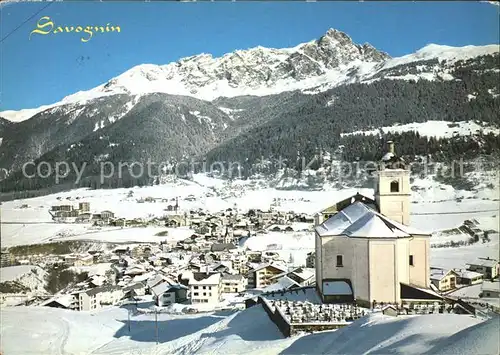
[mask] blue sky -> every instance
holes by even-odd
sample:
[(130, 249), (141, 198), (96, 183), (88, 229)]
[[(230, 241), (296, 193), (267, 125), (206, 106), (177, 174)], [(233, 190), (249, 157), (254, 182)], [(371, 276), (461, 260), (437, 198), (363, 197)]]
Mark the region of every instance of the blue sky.
[[(430, 43), (444, 44), (453, 46), (493, 44), (499, 42), (499, 7), (487, 3), (463, 2), (405, 2), (401, 3), (339, 2), (199, 2), (191, 3), (169, 2), (66, 2), (54, 3), (20, 27), (1, 43), (0, 110), (31, 108), (53, 103), (74, 92), (90, 89), (135, 66), (142, 63), (165, 64), (183, 57), (205, 52), (218, 56), (236, 49), (245, 49), (259, 45), (278, 48), (296, 45), (319, 37), (332, 27), (345, 32), (357, 43), (369, 43), (393, 56), (408, 54)], [(120, 25), (122, 31), (118, 33), (97, 33), (86, 43), (80, 41), (81, 34), (69, 33), (28, 36), (42, 16), (49, 16), (56, 26)], [(0, 39), (5, 37), (14, 29), (44, 7), (47, 3), (32, 2), (28, 3), (14, 3), (0, 7)]]

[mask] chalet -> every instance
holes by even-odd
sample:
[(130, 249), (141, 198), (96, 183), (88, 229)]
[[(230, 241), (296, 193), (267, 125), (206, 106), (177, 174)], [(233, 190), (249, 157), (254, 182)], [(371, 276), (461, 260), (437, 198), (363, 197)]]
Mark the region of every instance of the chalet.
[(243, 275), (229, 275), (227, 274), (222, 276), (222, 292), (225, 293), (238, 293), (243, 292), (246, 288), (247, 284), (247, 280), (245, 279)]
[(248, 260), (248, 259), (246, 255), (242, 254), (241, 256), (241, 254), (236, 256), (232, 259), (232, 269), (238, 273), (244, 275), (248, 274), (249, 268), (247, 264)]
[(297, 282), (286, 276), (280, 278), (275, 282), (261, 289), (262, 294), (263, 293), (267, 293), (281, 291), (285, 291), (293, 289), (296, 289), (302, 287)]
[(483, 274), (484, 279), (494, 279), (498, 277), (499, 273), (499, 264), (498, 260), (493, 259), (488, 257), (489, 258), (478, 258), (474, 263), (468, 263), (468, 270), (476, 272)]
[(250, 270), (247, 275), (248, 277), (248, 288), (263, 288), (273, 283), (273, 277), (283, 273), (287, 271), (286, 267), (278, 264), (273, 264), (267, 263), (258, 266)]
[(150, 294), (151, 294), (152, 287), (153, 288), (159, 284), (163, 282), (168, 281), (168, 279), (167, 277), (160, 274), (156, 274), (155, 276), (148, 279), (146, 283), (146, 292)]
[(104, 287), (96, 288), (85, 291), (78, 294), (78, 309), (81, 311), (88, 311), (102, 308), (102, 306), (107, 305), (113, 305), (123, 298), (124, 293), (121, 287), (117, 286), (106, 286)]
[(288, 277), (296, 282), (301, 286), (307, 286), (312, 285), (315, 281), (315, 269), (313, 268), (307, 268), (299, 267), (284, 275)]
[(131, 299), (129, 298), (134, 298), (137, 296), (141, 296), (145, 295), (145, 291), (146, 287), (143, 282), (138, 282), (131, 285), (127, 286), (123, 288), (124, 296), (124, 298)]
[(167, 281), (163, 281), (152, 288), (151, 292), (153, 296), (154, 301), (156, 306), (162, 307), (170, 305), (174, 303), (181, 303), (187, 301), (187, 295), (188, 287), (181, 284), (173, 284)]
[(200, 272), (195, 273), (187, 271), (180, 276), (182, 284), (189, 287), (189, 291), (191, 296), (191, 302), (194, 304), (200, 303), (209, 304), (215, 304), (221, 302), (222, 284), (222, 279), (220, 273)]
[(54, 297), (40, 304), (40, 306), (44, 306), (54, 308), (69, 309), (73, 309), (73, 308), (76, 304), (76, 299), (73, 295), (69, 294), (67, 295), (63, 295)]
[(430, 279), (432, 284), (438, 291), (442, 292), (452, 290), (457, 287), (457, 280), (459, 277), (458, 273), (453, 270), (447, 270), (440, 268), (435, 268), (431, 267), (430, 272)]
[(230, 271), (230, 267), (223, 262), (218, 262), (220, 263), (216, 263), (207, 267), (207, 269), (211, 272), (225, 273)]

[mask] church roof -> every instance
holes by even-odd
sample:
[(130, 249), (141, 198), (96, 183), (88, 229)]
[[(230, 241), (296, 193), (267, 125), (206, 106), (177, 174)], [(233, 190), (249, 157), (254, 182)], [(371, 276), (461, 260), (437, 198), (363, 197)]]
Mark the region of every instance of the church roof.
[(315, 228), (316, 232), (321, 236), (339, 236), (341, 235), (349, 237), (370, 238), (400, 238), (409, 237), (413, 235), (427, 235), (428, 233), (423, 232), (411, 227), (405, 226), (382, 215), (361, 202), (356, 202), (350, 205)]

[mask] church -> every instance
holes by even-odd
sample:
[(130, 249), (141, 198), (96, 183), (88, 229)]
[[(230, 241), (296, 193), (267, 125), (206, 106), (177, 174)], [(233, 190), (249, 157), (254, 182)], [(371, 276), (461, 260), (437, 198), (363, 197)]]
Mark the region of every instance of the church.
[(374, 302), (397, 303), (407, 299), (435, 299), (437, 295), (430, 290), (430, 269), (429, 265), (430, 235), (409, 226), (410, 222), (410, 170), (404, 160), (395, 154), (393, 142), (388, 142), (388, 152), (383, 156), (375, 173), (374, 199), (358, 194), (350, 198), (339, 202), (316, 215), (315, 225), (315, 249), (316, 285), (323, 302), (344, 302), (355, 301), (361, 305), (370, 305)]

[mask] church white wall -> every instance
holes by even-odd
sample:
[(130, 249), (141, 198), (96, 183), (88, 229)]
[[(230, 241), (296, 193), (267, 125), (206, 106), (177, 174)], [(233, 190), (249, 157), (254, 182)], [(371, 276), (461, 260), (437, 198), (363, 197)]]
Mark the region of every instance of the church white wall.
[[(406, 284), (410, 283), (409, 273), (410, 275), (409, 256), (410, 249), (409, 244), (410, 239), (407, 238), (403, 239), (397, 239), (397, 249), (398, 251), (396, 263), (398, 272), (398, 283), (401, 282)], [(398, 289), (398, 300), (400, 297), (400, 289)]]
[(369, 240), (369, 251), (370, 289), (370, 302), (374, 301), (379, 302), (397, 302), (399, 301), (397, 297), (399, 285), (396, 264), (397, 245), (396, 240)]
[(319, 236), (315, 231), (315, 269), (316, 285), (320, 292), (322, 292), (322, 281), (321, 283), (323, 273), (322, 272), (322, 240)]
[(415, 237), (409, 240), (409, 254), (414, 256), (414, 266), (409, 266), (409, 279), (410, 283), (417, 286), (426, 287), (430, 287), (430, 268), (429, 264), (430, 244), (429, 237)]
[[(368, 300), (369, 296), (368, 240), (362, 239), (351, 238), (340, 236), (335, 237), (323, 237), (323, 262), (321, 268), (321, 276), (316, 281), (322, 283), (322, 279), (348, 279), (351, 281), (355, 298), (358, 299)], [(337, 255), (343, 255), (343, 267), (337, 267)]]
[[(337, 236), (332, 238), (323, 238), (323, 262), (322, 273), (323, 279), (332, 278), (338, 279), (339, 278), (352, 279), (353, 261), (353, 249), (351, 245), (352, 240), (349, 237)], [(343, 255), (343, 267), (336, 267), (336, 261), (337, 255)]]
[(370, 280), (369, 270), (368, 239), (352, 239), (354, 252), (352, 257), (354, 265), (352, 272), (352, 277), (351, 281), (354, 289), (356, 299), (368, 301), (370, 297), (369, 292), (370, 292), (369, 288)]

